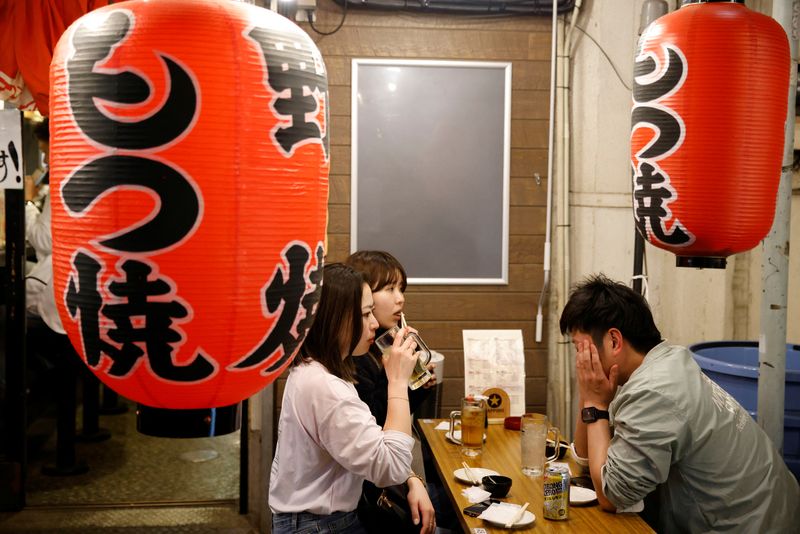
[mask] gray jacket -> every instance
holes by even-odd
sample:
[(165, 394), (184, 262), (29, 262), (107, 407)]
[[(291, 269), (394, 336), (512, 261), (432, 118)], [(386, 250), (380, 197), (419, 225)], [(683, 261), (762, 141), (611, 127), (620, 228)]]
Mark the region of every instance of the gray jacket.
[(702, 373), (688, 349), (663, 342), (649, 352), (641, 365), (618, 391), (609, 408), (614, 431), (603, 473), (603, 489), (609, 500), (619, 508), (628, 508), (655, 490), (659, 491), (660, 511), (660, 532), (796, 532), (800, 525), (800, 487), (768, 437), (736, 400)]

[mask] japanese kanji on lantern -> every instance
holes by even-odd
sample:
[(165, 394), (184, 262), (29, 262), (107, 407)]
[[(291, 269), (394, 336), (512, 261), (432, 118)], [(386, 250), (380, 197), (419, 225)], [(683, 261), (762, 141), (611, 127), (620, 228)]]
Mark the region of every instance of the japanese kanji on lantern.
[(676, 254), (678, 266), (724, 267), (727, 256), (753, 248), (768, 232), (772, 224), (781, 169), (790, 68), (788, 38), (775, 20), (746, 8), (742, 2), (684, 1), (682, 8), (656, 20), (642, 33), (635, 62), (632, 119), (631, 150), (634, 210), (637, 229), (649, 243)]
[(185, 410), (229, 406), (249, 397), (273, 381), (292, 360), (313, 318), (321, 284), (329, 167), (327, 78), (321, 55), (307, 33), (274, 12), (239, 2), (204, 0), (132, 0), (97, 10), (76, 21), (59, 40), (51, 68), (51, 172), (54, 284), (60, 315), (69, 337), (86, 364), (108, 387), (148, 407)]

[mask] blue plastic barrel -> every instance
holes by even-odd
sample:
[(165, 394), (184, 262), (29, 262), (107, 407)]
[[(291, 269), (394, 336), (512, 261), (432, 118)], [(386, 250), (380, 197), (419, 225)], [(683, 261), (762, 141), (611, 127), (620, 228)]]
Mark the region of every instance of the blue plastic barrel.
[[(741, 341), (715, 341), (695, 344), (689, 347), (703, 372), (732, 396), (755, 418), (757, 409), (758, 371), (759, 359), (757, 342)], [(800, 481), (800, 345), (787, 344), (787, 352), (785, 386), (784, 438), (783, 450), (784, 461)]]

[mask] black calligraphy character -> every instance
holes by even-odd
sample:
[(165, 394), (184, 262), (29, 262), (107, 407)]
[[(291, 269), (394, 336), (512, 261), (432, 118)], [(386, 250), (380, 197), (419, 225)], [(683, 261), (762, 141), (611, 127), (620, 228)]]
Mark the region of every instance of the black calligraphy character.
[(667, 153), (679, 144), (683, 131), (683, 125), (670, 113), (661, 109), (649, 106), (636, 106), (632, 112), (632, 128), (635, 129), (643, 125), (653, 128), (657, 134), (656, 140), (643, 151), (636, 156), (641, 159), (655, 159)]
[(675, 220), (671, 232), (667, 232), (663, 225), (668, 216), (666, 204), (675, 199), (673, 193), (667, 186), (667, 181), (663, 175), (655, 170), (653, 166), (644, 162), (639, 166), (639, 171), (636, 175), (636, 186), (634, 190), (636, 224), (639, 231), (643, 237), (647, 238), (647, 231), (648, 227), (654, 236), (663, 243), (676, 246), (689, 244), (694, 240), (680, 226), (679, 221)]
[(665, 51), (667, 58), (664, 70), (659, 78), (643, 84), (642, 79), (650, 80), (658, 67), (652, 56), (637, 57), (633, 93), (634, 100), (637, 104), (632, 111), (632, 132), (639, 127), (649, 127), (656, 132), (656, 140), (636, 157), (640, 159), (658, 159), (666, 155), (681, 143), (684, 131), (684, 126), (678, 115), (671, 109), (663, 105), (645, 104), (658, 101), (678, 89), (682, 84), (686, 70), (682, 56), (672, 47), (666, 46)]
[[(266, 307), (270, 313), (274, 313), (283, 305), (279, 316), (265, 340), (241, 361), (232, 366), (235, 370), (258, 365), (264, 361), (276, 350), (283, 346), (283, 355), (261, 374), (269, 374), (279, 369), (294, 353), (296, 349), (302, 342), (313, 321), (314, 308), (319, 300), (321, 291), (323, 256), (323, 247), (319, 245), (316, 251), (316, 267), (310, 271), (307, 278), (304, 274), (310, 257), (310, 251), (306, 245), (294, 244), (282, 255), (289, 267), (288, 278), (279, 266), (264, 293)], [(291, 332), (301, 306), (304, 311), (304, 318), (297, 324), (295, 337)], [(307, 283), (312, 287), (307, 290)]]
[[(78, 272), (78, 288), (72, 276), (70, 280), (66, 300), (70, 315), (75, 319), (80, 312), (81, 335), (88, 364), (95, 368), (99, 366), (102, 352), (113, 361), (107, 374), (117, 377), (127, 376), (145, 353), (141, 345), (146, 348), (148, 363), (154, 374), (163, 379), (178, 382), (195, 382), (205, 379), (214, 372), (214, 367), (201, 353), (188, 365), (175, 365), (172, 359), (172, 344), (181, 341), (181, 333), (172, 328), (173, 320), (185, 318), (188, 314), (186, 307), (176, 300), (149, 300), (148, 297), (161, 297), (171, 293), (171, 286), (163, 279), (147, 280), (152, 270), (146, 263), (128, 259), (121, 265), (125, 275), (124, 281), (114, 281), (109, 286), (109, 292), (123, 301), (103, 305), (97, 286), (100, 263), (86, 253), (78, 252), (72, 264)], [(108, 329), (107, 336), (113, 343), (109, 343), (100, 337), (98, 313), (90, 310), (100, 310), (100, 314), (113, 322), (114, 328)]]
[[(145, 344), (149, 365), (156, 375), (167, 380), (179, 382), (196, 382), (209, 377), (214, 371), (214, 365), (200, 353), (187, 365), (175, 365), (172, 358), (172, 348), (170, 344), (181, 341), (181, 334), (171, 327), (174, 319), (182, 319), (188, 315), (186, 307), (177, 301), (149, 300), (148, 297), (159, 297), (171, 293), (171, 286), (164, 279), (147, 280), (152, 268), (145, 263), (133, 260), (127, 260), (122, 265), (122, 269), (126, 274), (125, 281), (113, 281), (109, 286), (109, 293), (124, 300), (120, 303), (109, 303), (104, 306), (102, 313), (114, 322), (115, 328), (108, 330), (108, 338), (122, 346), (120, 362), (116, 360), (108, 372), (114, 376), (124, 376), (131, 370), (133, 362), (128, 358), (137, 351), (141, 357), (142, 351), (135, 343)], [(140, 318), (142, 325), (137, 327), (132, 318)]]
[(72, 263), (73, 269), (77, 271), (77, 280), (71, 274), (69, 281), (65, 300), (68, 312), (73, 319), (80, 317), (81, 336), (87, 363), (90, 367), (96, 368), (100, 364), (101, 352), (106, 344), (100, 339), (99, 324), (99, 313), (102, 303), (102, 297), (97, 287), (98, 274), (101, 269), (101, 264), (91, 256), (83, 252), (78, 252), (73, 259)]
[(0, 178), (0, 183), (4, 182), (8, 175), (8, 168), (6, 162), (8, 156), (4, 150), (0, 150), (0, 167), (3, 171), (3, 175), (1, 179)]
[(125, 233), (103, 240), (101, 244), (112, 249), (128, 252), (142, 252), (155, 251), (166, 248), (180, 241), (191, 231), (197, 221), (199, 210), (199, 203), (197, 194), (191, 183), (178, 171), (159, 161), (130, 156), (106, 156), (87, 163), (64, 181), (62, 187), (63, 200), (69, 210), (75, 213), (81, 213), (89, 209), (97, 198), (106, 193), (125, 186), (141, 186), (153, 191), (158, 197), (158, 211), (153, 218)]
[(114, 49), (128, 36), (132, 23), (130, 16), (126, 11), (119, 10), (110, 12), (98, 27), (88, 22), (80, 22), (71, 39), (75, 52), (67, 62), (66, 68), (70, 81), (68, 85), (69, 100), (75, 120), (82, 131), (93, 140), (106, 146), (135, 150), (161, 146), (177, 138), (190, 124), (194, 117), (197, 105), (197, 92), (188, 72), (171, 59), (161, 53), (160, 58), (166, 65), (169, 75), (167, 85), (169, 93), (160, 110), (143, 120), (132, 122), (116, 121), (104, 114), (97, 106), (97, 99), (119, 104), (137, 104), (145, 102), (152, 95), (147, 80), (130, 70), (121, 72), (104, 72), (96, 66), (110, 57)]
[(671, 186), (669, 176), (658, 167), (656, 161), (666, 157), (679, 147), (685, 134), (685, 127), (681, 118), (675, 111), (659, 101), (681, 88), (687, 71), (685, 61), (679, 50), (671, 46), (665, 46), (665, 63), (662, 73), (658, 76), (659, 65), (651, 54), (636, 57), (633, 97), (636, 104), (632, 112), (632, 132), (641, 127), (649, 128), (655, 132), (655, 138), (635, 156), (638, 161), (634, 166), (634, 186), (635, 216), (638, 231), (648, 240), (652, 236), (667, 245), (684, 246), (692, 243), (695, 239), (676, 218), (672, 222), (672, 229), (668, 231), (665, 224), (671, 215), (667, 204), (677, 199), (677, 194)]
[(686, 70), (681, 56), (674, 48), (667, 46), (666, 51), (667, 62), (663, 73), (658, 79), (649, 83), (639, 83), (642, 77), (650, 77), (658, 70), (658, 65), (652, 56), (637, 57), (635, 63), (633, 97), (635, 102), (649, 102), (659, 100), (677, 88), (681, 83)]
[[(278, 128), (274, 134), (275, 140), (286, 155), (290, 156), (296, 147), (309, 140), (321, 140), (326, 159), (329, 152), (329, 140), (327, 132), (328, 118), (328, 86), (323, 62), (311, 41), (301, 40), (296, 34), (256, 27), (246, 34), (256, 41), (260, 47), (266, 64), (268, 75), (268, 84), (277, 95), (289, 90), (289, 97), (279, 96), (274, 100), (273, 109), (277, 114), (291, 118), (291, 126)], [(324, 133), (318, 123), (305, 120), (308, 114), (317, 115), (321, 107), (324, 107)]]

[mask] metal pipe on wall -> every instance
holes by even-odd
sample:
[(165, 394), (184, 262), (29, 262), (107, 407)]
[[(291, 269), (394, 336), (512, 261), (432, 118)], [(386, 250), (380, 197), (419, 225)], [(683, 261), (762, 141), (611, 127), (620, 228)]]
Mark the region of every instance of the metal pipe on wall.
[[(551, 292), (550, 331), (548, 375), (552, 378), (548, 381), (548, 414), (566, 436), (570, 436), (573, 423), (571, 410), (572, 406), (572, 367), (570, 363), (569, 341), (559, 334), (558, 315), (565, 305), (570, 286), (570, 242), (569, 238), (570, 220), (569, 210), (570, 156), (571, 145), (569, 95), (571, 37), (579, 12), (581, 0), (576, 0), (568, 30), (564, 19), (561, 26), (554, 20), (556, 55), (552, 60), (558, 68), (551, 88), (555, 97), (555, 107), (551, 109), (551, 128), (555, 128), (555, 119), (561, 128), (557, 155), (554, 134), (549, 151), (554, 157), (552, 175), (558, 194), (558, 216), (556, 240), (556, 268), (560, 273), (556, 292)], [(548, 217), (548, 231), (550, 226)]]
[(761, 330), (759, 341), (759, 370), (757, 408), (757, 420), (779, 450), (783, 450), (786, 350), (786, 339), (788, 292), (791, 190), (797, 73), (798, 37), (798, 15), (800, 11), (800, 0), (773, 2), (772, 11), (773, 18), (783, 27), (789, 37), (791, 74), (788, 95), (787, 119), (785, 126), (784, 155), (775, 213), (772, 228), (762, 243), (762, 294), (760, 320)]
[(556, 75), (557, 55), (557, 0), (553, 0), (552, 21), (551, 64), (550, 97), (548, 144), (546, 219), (543, 267), (543, 284), (537, 308), (535, 338), (536, 343), (542, 342), (543, 312), (543, 305), (550, 286), (551, 266), (551, 229), (552, 207), (552, 181), (554, 173), (554, 158), (553, 153), (554, 147), (555, 111)]
[[(558, 235), (561, 239), (560, 252), (562, 256), (561, 263), (561, 285), (558, 297), (557, 316), (566, 304), (571, 284), (570, 227), (571, 143), (570, 98), (572, 37), (583, 0), (576, 0), (570, 19), (569, 27), (563, 34), (562, 52), (560, 59), (562, 76), (559, 87), (559, 97), (562, 127), (562, 155), (560, 196), (561, 200), (559, 214)], [(571, 345), (570, 340), (562, 337), (558, 345), (558, 356), (561, 364), (563, 391), (563, 399), (564, 421), (560, 424), (566, 435), (572, 436), (574, 421), (572, 411), (573, 399), (571, 353), (570, 349)]]

